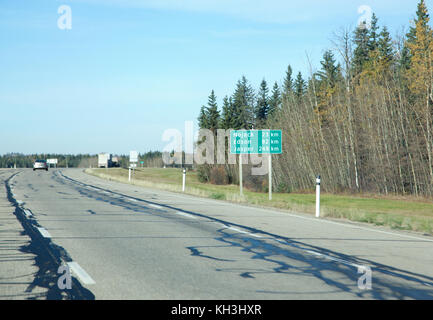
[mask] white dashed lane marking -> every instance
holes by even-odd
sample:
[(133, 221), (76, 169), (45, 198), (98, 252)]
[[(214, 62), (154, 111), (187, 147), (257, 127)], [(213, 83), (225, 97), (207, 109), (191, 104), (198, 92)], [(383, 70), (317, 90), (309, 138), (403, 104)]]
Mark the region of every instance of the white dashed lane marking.
[(79, 279), (81, 283), (88, 285), (94, 284), (96, 283), (90, 276), (77, 262), (74, 261), (66, 263), (74, 275), (75, 274)]
[(37, 228), (41, 235), (45, 238), (51, 238), (51, 236), (49, 232), (44, 228), (40, 227), (37, 227)]

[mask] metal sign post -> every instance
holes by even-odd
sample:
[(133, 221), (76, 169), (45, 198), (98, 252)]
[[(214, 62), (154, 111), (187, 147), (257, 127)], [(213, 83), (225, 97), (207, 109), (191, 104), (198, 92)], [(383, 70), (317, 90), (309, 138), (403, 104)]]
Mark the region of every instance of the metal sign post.
[(272, 200), (272, 154), (269, 154), (269, 175), (268, 173), (269, 179), (269, 183), (268, 181), (269, 189), (269, 200)]
[(130, 167), (129, 174), (129, 181), (131, 181), (131, 167), (133, 171), (132, 174), (133, 176), (135, 173), (135, 168), (137, 167), (138, 157), (138, 151), (130, 151), (130, 155), (129, 160), (130, 164), (129, 169)]
[(275, 130), (265, 129), (263, 130), (230, 130), (230, 154), (239, 154), (239, 168), (240, 194), (243, 195), (242, 176), (242, 154), (269, 154), (269, 200), (272, 200), (272, 154), (282, 154), (282, 130)]
[[(136, 163), (130, 163), (129, 170), (129, 181), (131, 181), (131, 176), (133, 177), (135, 173), (135, 169), (137, 165)], [(132, 173), (131, 171), (132, 169)]]

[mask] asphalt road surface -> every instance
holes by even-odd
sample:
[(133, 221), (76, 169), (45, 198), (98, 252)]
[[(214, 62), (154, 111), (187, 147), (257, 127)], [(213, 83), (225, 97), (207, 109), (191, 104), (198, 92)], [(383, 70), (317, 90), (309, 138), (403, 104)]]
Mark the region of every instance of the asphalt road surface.
[[(28, 292), (36, 290), (46, 298), (79, 299), (371, 299), (433, 299), (433, 238), (413, 233), (402, 232), (360, 224), (324, 219), (317, 219), (310, 215), (258, 208), (139, 187), (95, 178), (78, 169), (51, 169), (50, 171), (14, 170), (4, 171), (0, 177), (5, 188), (10, 205), (15, 207), (15, 215), (32, 242), (31, 253), (39, 270)], [(65, 264), (72, 275), (71, 289), (59, 287), (59, 280), (63, 273), (58, 269)]]

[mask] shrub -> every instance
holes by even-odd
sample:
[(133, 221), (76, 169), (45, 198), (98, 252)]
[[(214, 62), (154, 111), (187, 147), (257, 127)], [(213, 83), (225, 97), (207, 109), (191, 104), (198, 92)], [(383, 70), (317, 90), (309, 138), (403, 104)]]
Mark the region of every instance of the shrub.
[(210, 169), (209, 165), (199, 165), (197, 168), (197, 177), (200, 182), (205, 183), (209, 182), (210, 180)]
[(229, 179), (226, 173), (224, 166), (219, 165), (221, 166), (215, 166), (210, 169), (210, 179), (209, 179), (212, 184), (221, 185), (225, 185), (229, 183)]
[(292, 190), (290, 185), (286, 182), (280, 182), (277, 187), (276, 190), (276, 192), (281, 193), (291, 193)]

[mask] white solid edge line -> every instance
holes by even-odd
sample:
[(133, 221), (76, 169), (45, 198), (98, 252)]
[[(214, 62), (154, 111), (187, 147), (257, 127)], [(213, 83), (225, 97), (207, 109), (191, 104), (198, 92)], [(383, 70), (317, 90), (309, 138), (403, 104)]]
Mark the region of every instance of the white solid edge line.
[(194, 219), (196, 219), (198, 218), (194, 216), (180, 211), (177, 211), (174, 213), (188, 218)]
[(226, 228), (240, 233), (246, 234), (249, 234), (249, 232), (243, 231), (234, 227), (230, 227)]
[(41, 235), (45, 238), (51, 238), (51, 236), (49, 232), (44, 228), (40, 227), (37, 227), (37, 228)]
[(222, 225), (226, 228), (233, 231), (249, 235), (255, 237), (259, 238), (263, 238), (263, 236), (249, 232), (245, 231), (239, 229), (234, 227), (230, 227), (226, 225)]
[(157, 209), (162, 209), (162, 207), (158, 205), (153, 204), (149, 204), (149, 206)]
[(24, 213), (27, 217), (31, 217), (32, 215), (32, 214), (29, 210), (25, 209), (24, 212)]
[(364, 266), (355, 264), (342, 259), (332, 257), (328, 255), (324, 254), (311, 250), (306, 250), (306, 252), (307, 252), (314, 255), (323, 257), (327, 259), (345, 264), (351, 266), (358, 268), (362, 268), (366, 266)]
[(83, 284), (89, 285), (97, 283), (90, 277), (90, 276), (77, 262), (73, 261), (72, 262), (68, 262), (67, 264), (70, 269), (80, 280)]
[(263, 236), (257, 234), (249, 233), (248, 232), (249, 235), (259, 238), (263, 238)]
[[(389, 232), (372, 228), (353, 225), (348, 223), (343, 223), (312, 217), (305, 217), (300, 214), (293, 213), (273, 210), (271, 207), (267, 208), (255, 207), (251, 207), (240, 204), (235, 204), (238, 206), (247, 209), (252, 209), (260, 211), (267, 213), (277, 214), (289, 216), (294, 218), (298, 218), (308, 220), (315, 222), (321, 222), (333, 224), (338, 225), (343, 227), (347, 227), (357, 229), (390, 235), (398, 237), (402, 237), (424, 241), (433, 242), (433, 240), (425, 238), (392, 232)], [(196, 202), (210, 203), (215, 204), (219, 204), (225, 206), (230, 206), (234, 204), (228, 203), (223, 201), (203, 198), (197, 198), (192, 195), (174, 194), (171, 196), (181, 198), (190, 197), (194, 197)]]

